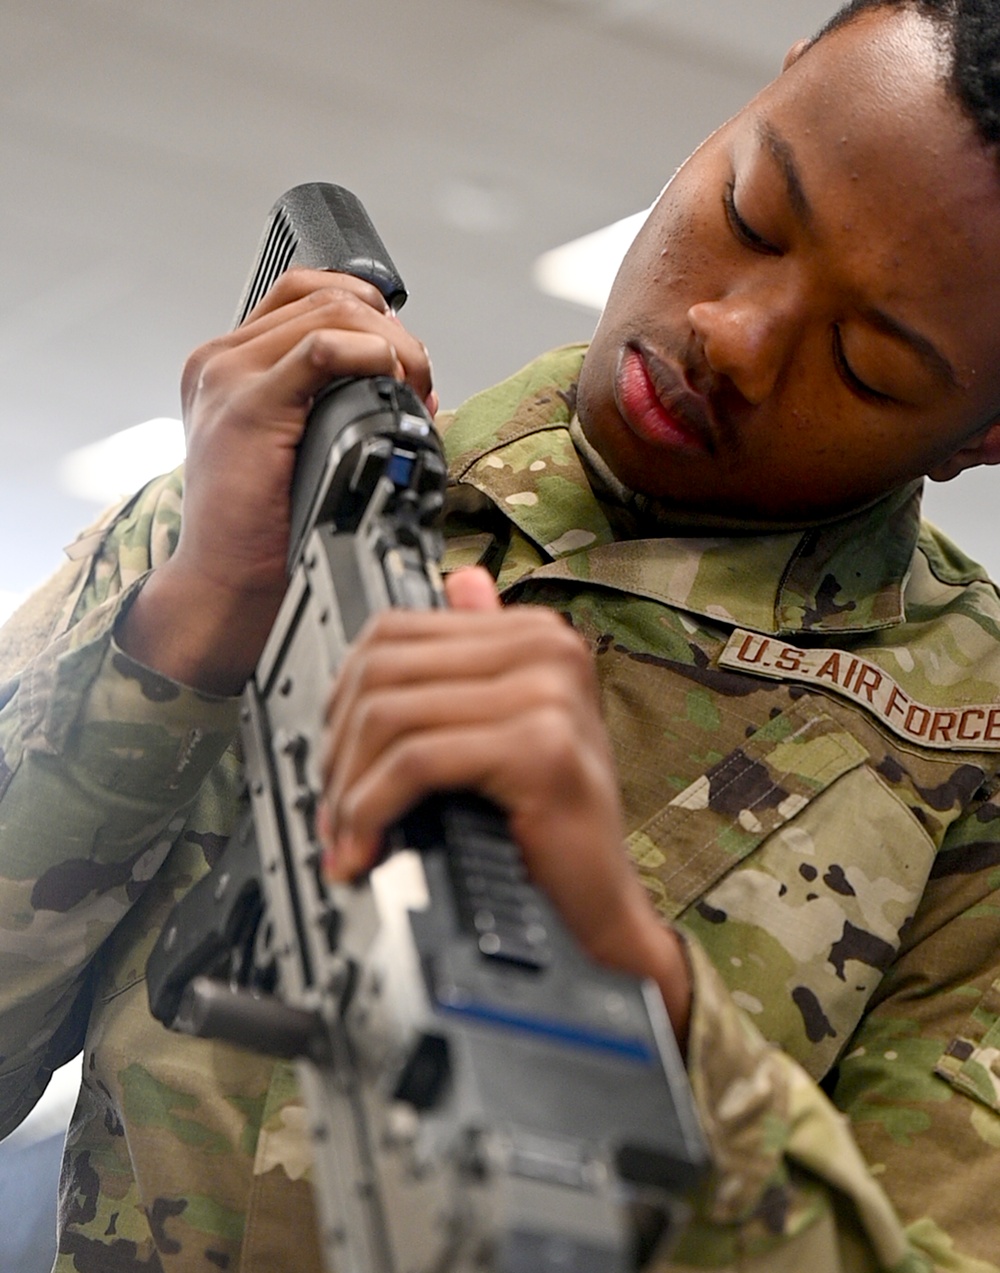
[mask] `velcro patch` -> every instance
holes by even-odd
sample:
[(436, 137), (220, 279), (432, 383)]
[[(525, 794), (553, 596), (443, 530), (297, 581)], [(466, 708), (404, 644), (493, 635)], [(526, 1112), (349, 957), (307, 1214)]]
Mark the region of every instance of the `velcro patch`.
[(774, 638), (736, 628), (719, 659), (720, 666), (770, 678), (810, 684), (842, 695), (874, 714), (898, 736), (925, 747), (953, 750), (1000, 750), (1000, 706), (993, 704), (967, 704), (944, 708), (934, 707), (916, 701), (884, 670), (868, 660), (842, 650), (822, 649), (802, 650)]

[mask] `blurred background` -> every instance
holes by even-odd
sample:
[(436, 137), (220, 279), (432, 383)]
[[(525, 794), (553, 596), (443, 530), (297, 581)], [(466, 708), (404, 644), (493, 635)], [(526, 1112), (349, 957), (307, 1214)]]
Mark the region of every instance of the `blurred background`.
[[(37, 0), (0, 0), (0, 160), (6, 193), (0, 205), (0, 612), (56, 566), (62, 546), (115, 495), (179, 458), (178, 379), (185, 356), (196, 344), (229, 328), (270, 205), (289, 186), (314, 179), (337, 182), (359, 193), (410, 288), (406, 320), (432, 350), (441, 399), (448, 406), (503, 376), (546, 348), (590, 335), (607, 269), (592, 262), (582, 278), (555, 280), (550, 252), (645, 208), (689, 151), (775, 73), (789, 44), (816, 29), (837, 7), (834, 0), (294, 0)], [(55, 1162), (77, 1075), (69, 1067), (29, 1123), (0, 1147), (0, 1269), (32, 1273), (49, 1268)], [(987, 509), (998, 478), (987, 470), (929, 490), (929, 515), (999, 573)]]

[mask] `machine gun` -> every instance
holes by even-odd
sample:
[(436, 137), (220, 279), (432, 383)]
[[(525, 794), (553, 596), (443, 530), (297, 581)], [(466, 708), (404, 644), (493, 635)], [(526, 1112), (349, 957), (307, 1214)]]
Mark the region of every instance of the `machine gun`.
[[(707, 1159), (685, 1075), (659, 993), (653, 985), (597, 966), (583, 955), (550, 904), (530, 882), (500, 810), (470, 793), (446, 793), (423, 802), (389, 832), (382, 862), (355, 885), (330, 885), (323, 877), (315, 828), (323, 706), (331, 679), (367, 617), (385, 606), (441, 607), (439, 514), (447, 477), (440, 443), (423, 405), (408, 387), (387, 377), (337, 381), (318, 397), (307, 424), (294, 479), (288, 592), (243, 700), (240, 719), (250, 808), (216, 864), (172, 912), (147, 966), (151, 1010), (167, 1026), (295, 1060), (311, 1129), (321, 1244), (330, 1269), (343, 1273), (622, 1273), (638, 1268), (673, 1227)], [(273, 208), (238, 314), (241, 321), (282, 270), (294, 264), (350, 271), (374, 282), (393, 306), (406, 298), (402, 283), (362, 206), (343, 188), (309, 184), (289, 191)]]

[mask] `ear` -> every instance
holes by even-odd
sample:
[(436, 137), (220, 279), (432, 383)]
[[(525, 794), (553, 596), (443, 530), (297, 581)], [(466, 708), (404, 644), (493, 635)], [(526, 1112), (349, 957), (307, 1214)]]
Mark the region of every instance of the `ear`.
[(1000, 464), (1000, 420), (994, 421), (984, 433), (978, 434), (975, 438), (928, 472), (927, 476), (936, 481), (942, 482), (950, 480), (966, 469), (982, 465), (993, 465)]
[(802, 38), (792, 45), (786, 54), (782, 66), (782, 72), (786, 71), (795, 64), (810, 45), (812, 41), (808, 38)]

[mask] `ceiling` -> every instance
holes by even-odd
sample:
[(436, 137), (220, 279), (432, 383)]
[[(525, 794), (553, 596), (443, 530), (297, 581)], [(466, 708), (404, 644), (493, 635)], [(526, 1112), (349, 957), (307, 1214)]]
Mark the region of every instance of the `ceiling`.
[[(440, 394), (447, 405), (497, 379), (548, 346), (589, 335), (595, 313), (539, 294), (531, 282), (532, 261), (547, 249), (646, 206), (689, 150), (775, 72), (789, 43), (818, 26), (836, 7), (834, 0), (263, 0), (0, 0), (0, 159), (7, 195), (0, 208), (0, 403), (0, 590), (26, 590), (58, 562), (60, 548), (93, 513), (92, 507), (59, 491), (55, 467), (66, 451), (153, 416), (176, 416), (179, 369), (192, 346), (229, 327), (267, 211), (280, 192), (304, 180), (332, 180), (360, 194), (410, 288), (407, 322), (432, 349)], [(932, 515), (988, 559), (987, 475), (971, 475), (933, 498)]]

